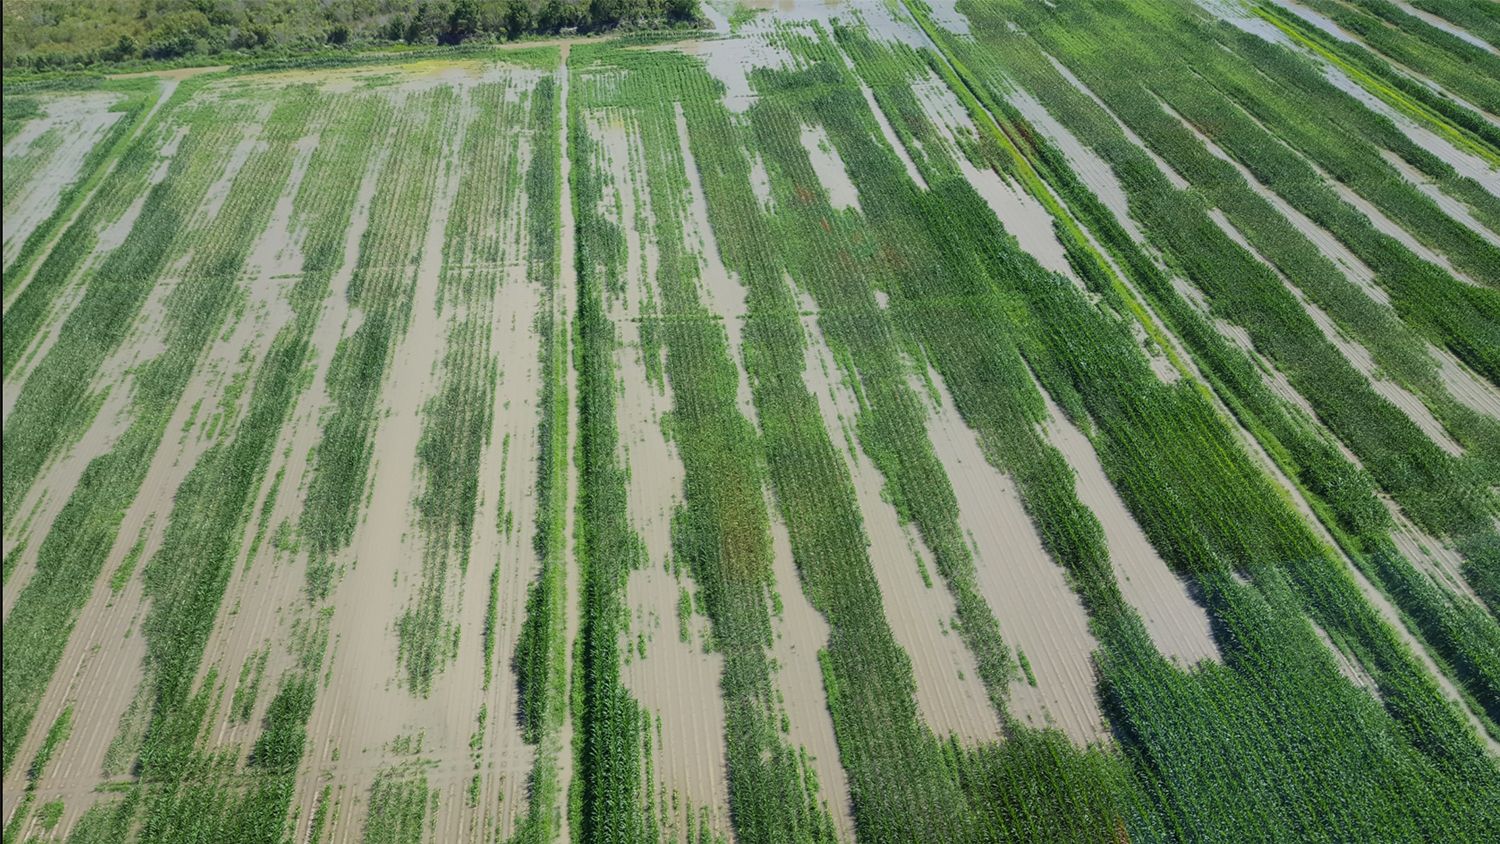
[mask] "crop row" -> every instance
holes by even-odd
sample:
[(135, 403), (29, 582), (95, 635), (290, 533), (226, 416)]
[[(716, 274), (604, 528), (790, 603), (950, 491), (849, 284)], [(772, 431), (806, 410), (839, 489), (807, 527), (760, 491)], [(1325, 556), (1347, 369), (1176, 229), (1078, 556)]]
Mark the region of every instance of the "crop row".
[(349, 544), (359, 519), (359, 505), (364, 501), (377, 421), (381, 415), (380, 393), (393, 354), (408, 325), (419, 262), (449, 137), (456, 131), (458, 93), (447, 87), (408, 93), (397, 115), (396, 140), (376, 188), (348, 291), (349, 307), (361, 314), (357, 327), (340, 341), (328, 373), (330, 409), (323, 426), (300, 525), (318, 573), (309, 586), (317, 598), (329, 588), (325, 571), (332, 556)]
[[(1027, 302), (1019, 326), (1027, 361), (1065, 409), (1081, 403), (1106, 471), (1162, 556), (1194, 581), (1216, 623), (1225, 665), (1206, 665), (1185, 673), (1156, 656), (1133, 618), (1099, 616), (1100, 602), (1089, 601), (1103, 647), (1099, 659), (1107, 711), (1150, 810), (1136, 820), (1157, 835), (1232, 840), (1254, 830), (1279, 828), (1304, 839), (1348, 835), (1348, 830), (1445, 829), (1456, 835), (1470, 834), (1455, 806), (1482, 807), (1497, 785), (1475, 738), (1325, 550), (1235, 442), (1220, 416), (1188, 384), (1166, 385), (1147, 366), (1128, 328), (1025, 259), (992, 264), (1000, 289)], [(1379, 680), (1383, 708), (1340, 677), (1306, 621), (1310, 618), (1359, 658)], [(949, 230), (956, 219), (993, 227), (968, 185), (956, 184), (945, 202)], [(976, 123), (999, 111), (997, 92), (971, 73), (965, 79), (992, 109), (974, 111)], [(986, 249), (1008, 241), (1002, 232), (955, 234)], [(1375, 799), (1374, 792), (1395, 782), (1422, 783), (1420, 792), (1402, 788)], [(1371, 735), (1388, 736), (1382, 752), (1370, 756)], [(945, 51), (961, 52), (957, 39), (942, 39)], [(1249, 587), (1228, 575), (1231, 570), (1249, 575)], [(1301, 749), (1307, 741), (1318, 748), (1316, 760)], [(979, 41), (994, 49), (992, 28)], [(964, 66), (982, 58), (964, 50)], [(1385, 773), (1366, 781), (1371, 764)], [(1107, 301), (1109, 289), (1090, 282)]]
[(539, 749), (528, 779), (528, 812), (518, 823), (513, 840), (525, 844), (548, 842), (557, 836), (564, 787), (559, 771), (559, 756), (573, 749), (561, 747), (560, 730), (569, 713), (566, 655), (569, 478), (571, 466), (569, 411), (570, 317), (561, 275), (561, 207), (563, 106), (555, 74), (539, 80), (532, 95), (530, 118), (536, 140), (525, 178), (527, 279), (541, 291), (536, 327), (540, 383), (536, 490), (537, 512), (532, 541), (540, 566), (536, 581), (528, 589), (524, 620), (511, 661), (517, 680), (522, 736)]
[(278, 92), (278, 108), (299, 107), (305, 123), (272, 132), (270, 153), (289, 163), (293, 146), (314, 135), (319, 143), (293, 196), (293, 230), (301, 230), (302, 271), (286, 293), (292, 317), (274, 336), (250, 386), (247, 410), (227, 439), (206, 451), (181, 485), (160, 550), (146, 565), (145, 576), (150, 605), (143, 628), (147, 638), (147, 676), (154, 685), (150, 720), (142, 747), (139, 774), (148, 787), (142, 834), (156, 840), (190, 840), (204, 835), (227, 841), (277, 840), (291, 802), (327, 641), (327, 612), (299, 621), (294, 669), (283, 676), (262, 720), (262, 730), (240, 775), (231, 778), (233, 755), (199, 745), (216, 707), (202, 701), (215, 687), (211, 681), (196, 693), (191, 688), (235, 564), (246, 540), (256, 499), (300, 392), (333, 276), (344, 263), (344, 231), (349, 223), (370, 137), (383, 113), (368, 97), (331, 104), (306, 88)]
[[(795, 298), (787, 283), (776, 231), (759, 207), (751, 185), (746, 145), (768, 157), (805, 155), (796, 136), (763, 123), (787, 118), (786, 103), (797, 96), (791, 86), (766, 96), (750, 110), (749, 125), (737, 122), (720, 103), (722, 89), (696, 66), (674, 64), (669, 56), (611, 55), (608, 62), (648, 76), (654, 91), (677, 91), (707, 201), (707, 210), (725, 265), (745, 283), (749, 315), (744, 326), (744, 351), (769, 479), (786, 524), (804, 588), (834, 629), (821, 661), (842, 762), (848, 772), (859, 834), (874, 840), (942, 837), (948, 840), (995, 832), (972, 810), (993, 795), (967, 795), (955, 769), (967, 752), (943, 744), (922, 725), (916, 710), (911, 667), (886, 623), (848, 468), (821, 421), (818, 404), (802, 380), (805, 338)], [(686, 348), (672, 337), (717, 336), (717, 332), (667, 307), (662, 296), (669, 379), (679, 403), (694, 395), (691, 411), (713, 419), (709, 403), (673, 372), (672, 356)], [(731, 788), (737, 829), (741, 829), (740, 806), (754, 807), (765, 792), (747, 790), (755, 780), (733, 769), (744, 764), (731, 754)], [(697, 543), (695, 565), (721, 554)], [(726, 704), (734, 706), (736, 677), (726, 673)], [(721, 404), (732, 396), (733, 382), (718, 381)], [(728, 591), (728, 583), (702, 578), (698, 585)], [(714, 372), (710, 361), (690, 361), (706, 373)], [(695, 579), (715, 571), (703, 565), (694, 569)], [(684, 464), (690, 473), (694, 462), (684, 446)], [(1068, 745), (1052, 740), (1046, 747), (1056, 751)], [(661, 143), (670, 145), (671, 132), (660, 132)], [(755, 578), (753, 568), (733, 574)], [(795, 193), (793, 186), (785, 183), (776, 190)], [(779, 109), (766, 106), (784, 96)], [(678, 372), (693, 372), (685, 360)], [(682, 424), (674, 417), (674, 438)], [(788, 149), (768, 151), (777, 142)]]
[(0, 196), (7, 208), (17, 193), (50, 164), (53, 155), (62, 145), (62, 128), (53, 126), (32, 139), (25, 149), (7, 157), (4, 170), (3, 192)]
[[(129, 147), (153, 106), (164, 93), (159, 93), (155, 80), (115, 80), (105, 89), (124, 95), (109, 110), (123, 114), (88, 153), (74, 180), (61, 190), (54, 212), (30, 233), (20, 249), (3, 270), (3, 291), (7, 300), (26, 277), (38, 256), (42, 255), (58, 228), (73, 215), (79, 204), (87, 197), (91, 206), (97, 198), (93, 192), (110, 173), (110, 169)], [(9, 100), (14, 99), (35, 103), (32, 99), (7, 96), (5, 131), (6, 140), (21, 124), (22, 120), (12, 120)], [(9, 375), (12, 353), (6, 353), (5, 372)], [(13, 175), (6, 172), (7, 196)], [(54, 251), (61, 245), (53, 244)]]
[(495, 388), (501, 373), (490, 344), (494, 295), (507, 273), (502, 261), (515, 257), (503, 211), (517, 209), (522, 180), (517, 173), (521, 159), (516, 143), (520, 133), (496, 131), (496, 127), (515, 127), (524, 132), (529, 100), (505, 82), (484, 83), (467, 92), (469, 113), (460, 151), (449, 167), (455, 167), (459, 184), (449, 213), (444, 243), (438, 306), (449, 317), (440, 386), (424, 408), (422, 434), (416, 451), (422, 487), (416, 501), (419, 525), (424, 535), (421, 580), (415, 602), (397, 621), (401, 658), (406, 670), (408, 687), (415, 693), (427, 694), (435, 674), (454, 651), (456, 632), (446, 616), (451, 560), (457, 559), (459, 572), (467, 572), (480, 484), (480, 462), (491, 436)]
[[(1108, 160), (1122, 163), (1125, 186), (1150, 239), (1207, 295), (1215, 313), (1248, 329), (1257, 348), (1267, 355), (1311, 403), (1321, 419), (1355, 452), (1364, 466), (1419, 524), (1471, 550), (1483, 584), (1483, 569), (1500, 565), (1484, 547), (1495, 543), (1485, 480), (1471, 477), (1388, 402), (1378, 396), (1321, 333), (1274, 273), (1252, 254), (1237, 247), (1190, 197), (1176, 194), (1147, 158), (1117, 134)], [(1071, 50), (1074, 39), (1047, 39), (1045, 43), (1056, 48), (1112, 110), (1181, 173), (1210, 186), (1204, 192), (1211, 199), (1225, 194), (1226, 174), (1197, 167), (1210, 155), (1143, 90), (1087, 63), (1082, 50)], [(1274, 146), (1250, 120), (1232, 121), (1236, 113), (1185, 71), (1160, 62), (1161, 69), (1145, 76), (1146, 85), (1194, 120), (1213, 127), (1231, 149)], [(1474, 290), (1466, 296), (1484, 313), (1500, 314), (1500, 297), (1491, 291)], [(1233, 221), (1261, 242), (1276, 246), (1243, 214)], [(1462, 289), (1460, 281), (1448, 279), (1448, 289)], [(1500, 330), (1498, 320), (1484, 334)], [(1175, 72), (1176, 79), (1158, 80)], [(1312, 274), (1299, 274), (1298, 283)]]
[(1357, 0), (1353, 4), (1322, 0), (1305, 0), (1305, 6), (1358, 37), (1367, 47), (1392, 62), (1396, 68), (1407, 68), (1423, 75), (1447, 91), (1492, 114), (1500, 112), (1500, 57), (1408, 14), (1388, 0)]
[[(620, 235), (600, 209), (606, 186), (597, 169), (596, 146), (581, 118), (580, 95), (574, 90), (567, 101), (567, 153), (571, 164), (570, 187), (576, 230), (577, 309), (575, 319), (578, 431), (575, 465), (579, 471), (575, 560), (579, 573), (579, 629), (573, 647), (570, 705), (573, 723), (573, 784), (569, 798), (570, 827), (579, 840), (610, 842), (647, 841), (655, 837), (656, 816), (646, 810), (648, 790), (641, 779), (650, 721), (623, 681), (621, 644), (628, 615), (625, 604), (626, 581), (646, 557), (642, 542), (629, 523), (627, 511), (627, 470), (620, 461), (615, 410), (618, 389), (613, 365), (618, 333), (605, 308), (605, 296), (618, 272), (617, 251), (609, 248)], [(567, 63), (570, 76), (575, 57)]]
[[(28, 375), (4, 430), (4, 510), (7, 521), (14, 517), (46, 461), (65, 444), (75, 441), (93, 420), (101, 399), (88, 395), (92, 377), (104, 360), (120, 346), (160, 272), (187, 246), (183, 221), (202, 199), (223, 166), (240, 127), (227, 122), (217, 123), (201, 110), (184, 118), (186, 128), (164, 181), (150, 187), (134, 226), (121, 244), (104, 255), (81, 278), (85, 292), (63, 320), (58, 340)], [(4, 327), (7, 376), (42, 327), (57, 291), (70, 281), (95, 248), (98, 228), (122, 212), (147, 187), (146, 178), (159, 158), (156, 148), (148, 141), (132, 146), (100, 195), (49, 254), (37, 274), (5, 312)]]
[(1485, 7), (1460, 0), (1408, 0), (1409, 5), (1423, 11), (1457, 25), (1494, 46), (1500, 46), (1500, 22)]
[(1261, 4), (1252, 7), (1255, 14), (1278, 29), (1288, 38), (1314, 56), (1325, 61), (1367, 92), (1415, 121), (1422, 123), (1456, 146), (1493, 163), (1500, 161), (1496, 140), (1500, 135), (1493, 126), (1469, 108), (1398, 71), (1380, 55), (1359, 44), (1333, 38), (1314, 25), (1289, 12)]
[[(265, 221), (242, 187), (236, 202), (226, 202), (212, 235), (184, 224), (226, 162), (224, 156), (243, 125), (205, 108), (185, 117), (191, 126), (173, 163), (172, 176), (150, 191), (131, 234), (90, 273), (85, 293), (64, 324), (58, 341), (27, 378), (5, 430), (6, 506), (29, 486), (51, 450), (73, 440), (92, 421), (103, 399), (88, 393), (99, 365), (121, 343), (171, 255), (194, 244), (188, 278), (203, 282), (181, 285), (167, 303), (168, 317), (161, 336), (165, 352), (136, 371), (128, 406), (129, 424), (108, 452), (92, 459), (37, 549), (36, 571), (17, 596), (4, 636), (4, 759), (8, 769), (114, 540), (121, 519), (136, 494), (197, 358), (227, 312), (245, 244)], [(196, 237), (178, 239), (185, 229)]]
[[(773, 588), (770, 526), (764, 491), (764, 467), (753, 425), (740, 411), (737, 401), (739, 378), (723, 323), (700, 301), (701, 266), (687, 246), (685, 226), (693, 200), (678, 128), (676, 103), (659, 95), (666, 85), (683, 97), (718, 98), (703, 86), (683, 88), (678, 72), (689, 60), (669, 55), (636, 56), (605, 52), (600, 64), (614, 73), (580, 86), (580, 107), (621, 108), (643, 148), (645, 195), (651, 211), (636, 224), (651, 222), (641, 234), (657, 246), (656, 276), (646, 279), (641, 323), (645, 358), (655, 358), (672, 390), (672, 436), (684, 465), (684, 504), (673, 517), (673, 563), (689, 571), (697, 587), (695, 598), (710, 621), (715, 650), (725, 657), (719, 687), (724, 698), (730, 806), (737, 834), (748, 840), (816, 841), (832, 836), (831, 822), (817, 801), (817, 785), (808, 783), (799, 754), (781, 735), (779, 705), (773, 680), (771, 598)], [(603, 232), (603, 243), (580, 242), (583, 251), (607, 256), (604, 278), (624, 293), (624, 250), (610, 248), (619, 233)], [(579, 177), (596, 178), (593, 165), (579, 164)], [(664, 365), (652, 343), (665, 353)]]
[(438, 789), (429, 787), (425, 770), (417, 763), (407, 763), (398, 767), (381, 771), (371, 786), (368, 808), (361, 839), (366, 844), (418, 844), (429, 839), (430, 829), (429, 813), (434, 815), (439, 796)]
[[(1469, 553), (1471, 578), (1478, 588), (1487, 582), (1493, 534), (1487, 519), (1482, 463), (1449, 459), (1396, 410), (1369, 392), (1363, 381), (1320, 337), (1268, 270), (1228, 240), (1194, 203), (1192, 195), (1174, 191), (1147, 155), (1126, 138), (1107, 115), (1052, 70), (1045, 59), (1018, 39), (996, 34), (989, 43), (1005, 52), (1007, 63), (1079, 137), (1085, 137), (1115, 168), (1149, 237), (1208, 294), (1220, 312), (1250, 328), (1257, 345), (1276, 361), (1314, 406), (1322, 420), (1361, 457), (1365, 468), (1421, 523), (1460, 542)], [(1331, 509), (1339, 530), (1389, 562), (1379, 567), (1393, 574), (1404, 568), (1389, 545), (1389, 523), (1365, 473), (1355, 468), (1265, 388), (1252, 364), (1213, 330), (1175, 291), (1165, 275), (1139, 254), (1106, 211), (1096, 205), (1090, 217), (1094, 229), (1111, 231), (1105, 238), (1190, 349), (1236, 413), (1290, 468), (1289, 473)], [(1271, 218), (1237, 177), (1211, 166), (1212, 158), (1149, 96), (1107, 79), (1080, 61), (1080, 71), (1129, 124), (1212, 198), (1221, 199), (1252, 240), (1276, 256), (1283, 271), (1371, 343), (1386, 362), (1420, 348), (1411, 342), (1397, 346), (1398, 333), (1375, 337), (1378, 325), (1365, 316), (1363, 292), (1339, 290), (1304, 257), (1312, 247), (1300, 236), (1266, 225)], [(1487, 656), (1498, 633), (1472, 606), (1450, 606), (1407, 573), (1387, 586), (1392, 592), (1426, 597), (1404, 607), (1436, 636), (1433, 644), (1456, 666), (1486, 710), (1500, 705), (1500, 679)], [(1495, 423), (1464, 412), (1431, 381), (1411, 373), (1409, 383), (1424, 391), (1465, 443), (1493, 461)], [(1185, 90), (1191, 86), (1161, 84), (1187, 111), (1204, 111)], [(1087, 207), (1086, 192), (1075, 183), (1063, 192)], [(1054, 156), (1052, 169), (1062, 176), (1066, 165)], [(1235, 124), (1210, 124), (1222, 131)]]

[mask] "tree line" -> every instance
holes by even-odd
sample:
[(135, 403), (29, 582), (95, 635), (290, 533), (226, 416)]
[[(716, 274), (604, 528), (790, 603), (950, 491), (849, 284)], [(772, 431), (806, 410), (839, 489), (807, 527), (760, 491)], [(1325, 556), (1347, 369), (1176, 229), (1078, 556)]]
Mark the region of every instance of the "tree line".
[(701, 19), (699, 0), (316, 0), (107, 0), (81, 4), (68, 0), (35, 0), (5, 5), (3, 60), (7, 69), (53, 70), (148, 61), (175, 61), (194, 56), (287, 54), (337, 47), (371, 46), (380, 44), (453, 45), (474, 41), (512, 40), (528, 36), (609, 31), (617, 28), (648, 29), (690, 25)]

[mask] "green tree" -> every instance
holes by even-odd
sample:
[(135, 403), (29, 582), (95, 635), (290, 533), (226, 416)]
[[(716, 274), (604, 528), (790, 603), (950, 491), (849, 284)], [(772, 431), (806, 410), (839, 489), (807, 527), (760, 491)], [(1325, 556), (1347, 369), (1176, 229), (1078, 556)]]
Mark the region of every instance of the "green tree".
[(457, 0), (448, 18), (446, 29), (439, 40), (445, 44), (459, 44), (476, 34), (479, 30), (479, 10), (474, 0)]
[(531, 6), (528, 0), (507, 0), (504, 16), (504, 26), (508, 36), (511, 40), (515, 40), (527, 32), (532, 30), (534, 25)]

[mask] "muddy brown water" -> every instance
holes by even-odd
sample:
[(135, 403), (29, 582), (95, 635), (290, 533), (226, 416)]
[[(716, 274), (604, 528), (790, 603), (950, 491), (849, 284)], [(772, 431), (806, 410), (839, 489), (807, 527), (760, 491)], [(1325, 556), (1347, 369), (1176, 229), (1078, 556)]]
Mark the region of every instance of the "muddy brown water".
[(43, 156), (27, 180), (12, 191), (8, 184), (3, 219), (3, 261), (8, 266), (32, 232), (56, 210), (66, 189), (85, 175), (82, 171), (87, 156), (123, 115), (108, 109), (119, 99), (116, 95), (99, 92), (54, 97), (45, 102), (42, 114), (28, 121), (5, 146), (4, 157), (6, 162), (27, 154), (42, 135), (54, 132), (61, 142), (53, 149), (35, 153)]
[(830, 439), (846, 460), (869, 542), (869, 554), (893, 636), (910, 657), (915, 680), (918, 710), (926, 722), (939, 736), (954, 735), (971, 744), (992, 741), (1000, 734), (1000, 724), (977, 672), (977, 664), (952, 625), (956, 616), (956, 603), (938, 575), (931, 554), (911, 527), (903, 524), (893, 506), (882, 497), (883, 480), (878, 470), (860, 449), (852, 431), (858, 411), (858, 402), (827, 345), (814, 317), (803, 318), (808, 339), (803, 376), (810, 393), (816, 396)]

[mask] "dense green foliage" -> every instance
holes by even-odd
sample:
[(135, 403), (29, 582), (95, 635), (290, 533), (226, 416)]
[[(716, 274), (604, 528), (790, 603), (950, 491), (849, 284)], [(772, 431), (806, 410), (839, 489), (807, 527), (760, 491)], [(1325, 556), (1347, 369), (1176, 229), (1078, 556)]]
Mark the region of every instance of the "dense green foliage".
[(7, 5), (4, 14), (4, 67), (46, 69), (138, 62), (290, 55), (318, 52), (325, 48), (396, 43), (454, 45), (474, 40), (516, 39), (522, 36), (556, 34), (565, 28), (594, 33), (618, 28), (641, 29), (697, 23), (700, 17), (698, 0), (335, 0), (316, 4), (291, 0), (120, 0), (83, 4), (54, 0), (25, 0)]
[[(1138, 253), (1116, 221), (1075, 181), (1067, 182), (1066, 164), (1055, 154), (1040, 153), (1061, 192), (1085, 212), (1085, 217), (1188, 346), (1228, 404), (1310, 494), (1326, 506), (1332, 531), (1349, 537), (1348, 550), (1369, 567), (1457, 670), (1492, 718), (1500, 704), (1500, 679), (1491, 656), (1498, 631), (1481, 609), (1445, 598), (1390, 547), (1388, 518), (1374, 497), (1373, 478), (1419, 523), (1454, 538), (1469, 555), (1471, 580), (1483, 596), (1494, 564), (1485, 477), (1493, 475), (1494, 422), (1461, 409), (1434, 379), (1421, 344), (1320, 257), (1304, 236), (1289, 228), (1227, 165), (1207, 153), (1187, 130), (1157, 104), (1169, 98), (1190, 115), (1203, 111), (1202, 125), (1252, 164), (1282, 146), (1260, 139), (1266, 131), (1250, 121), (1228, 122), (1236, 114), (1158, 73), (1147, 78), (1163, 99), (1129, 95), (1134, 84), (1080, 65), (1079, 69), (1124, 119), (1209, 198), (1216, 200), (1261, 254), (1370, 348), (1382, 365), (1427, 397), (1447, 426), (1485, 460), (1454, 461), (1446, 456), (1393, 407), (1376, 397), (1318, 332), (1255, 254), (1232, 243), (1195, 205), (1192, 194), (1173, 190), (1152, 160), (1117, 128), (1112, 118), (1059, 75), (1034, 48), (994, 26), (988, 41), (1003, 52), (1008, 64), (1080, 138), (1086, 138), (1117, 170), (1134, 214), (1172, 263), (1209, 295), (1215, 314), (1248, 327), (1257, 347), (1281, 368), (1312, 404), (1320, 419), (1358, 455), (1372, 479), (1351, 465), (1295, 411), (1281, 405), (1261, 382), (1254, 365), (1208, 326), (1157, 267)], [(1427, 269), (1427, 276), (1481, 305), (1493, 296)], [(1386, 271), (1375, 275), (1399, 304), (1410, 289), (1399, 286), (1402, 274)], [(1492, 333), (1500, 324), (1470, 309), (1475, 332)], [(1302, 204), (1315, 183), (1300, 181), (1288, 200)], [(1274, 174), (1304, 163), (1293, 158), (1259, 172)], [(1371, 253), (1371, 266), (1391, 266)], [(1259, 292), (1246, 281), (1259, 277)]]

